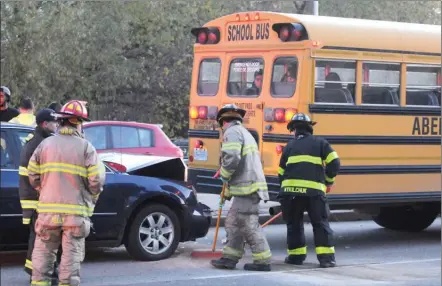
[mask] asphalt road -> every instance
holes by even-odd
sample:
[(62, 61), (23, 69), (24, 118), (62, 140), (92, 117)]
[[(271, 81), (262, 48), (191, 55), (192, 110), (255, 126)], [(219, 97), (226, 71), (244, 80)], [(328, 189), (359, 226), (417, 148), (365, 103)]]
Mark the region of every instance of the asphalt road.
[[(273, 254), (272, 272), (247, 272), (242, 269), (244, 263), (252, 260), (249, 249), (235, 271), (213, 269), (206, 258), (190, 258), (191, 251), (197, 249), (210, 249), (213, 236), (213, 228), (208, 237), (194, 242), (180, 244), (178, 251), (171, 259), (155, 262), (135, 262), (126, 252), (124, 248), (112, 249), (95, 249), (88, 252), (85, 261), (82, 265), (82, 285), (99, 285), (162, 286), (169, 285), (176, 286), (275, 285), (325, 285), (329, 286), (362, 285), (407, 285), (426, 286), (441, 285), (441, 222), (439, 218), (427, 231), (416, 233), (403, 233), (386, 230), (369, 221), (345, 222), (332, 222), (336, 237), (336, 255), (338, 267), (331, 269), (321, 269), (317, 267), (317, 261), (314, 252), (312, 232), (310, 224), (305, 226), (309, 250), (306, 264), (302, 266), (284, 265), (283, 260), (286, 254), (285, 243), (286, 230), (284, 225), (271, 225), (265, 229)], [(19, 252), (0, 253), (2, 265), (1, 274), (1, 285), (27, 285), (28, 277), (22, 270), (25, 253)], [(218, 247), (222, 247), (221, 240), (224, 236), (224, 230), (220, 229)]]

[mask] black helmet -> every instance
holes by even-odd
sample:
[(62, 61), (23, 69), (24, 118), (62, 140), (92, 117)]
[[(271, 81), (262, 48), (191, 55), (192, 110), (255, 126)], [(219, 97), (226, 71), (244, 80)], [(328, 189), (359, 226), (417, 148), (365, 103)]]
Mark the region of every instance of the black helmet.
[(294, 115), (291, 120), (287, 125), (287, 129), (291, 132), (295, 129), (296, 125), (301, 124), (303, 124), (313, 126), (317, 123), (313, 121), (312, 121), (310, 117), (307, 115), (303, 113), (298, 113)]
[(5, 86), (0, 86), (0, 91), (2, 91), (6, 96), (6, 101), (9, 102), (10, 102), (11, 98), (11, 93), (9, 89)]
[(234, 118), (239, 120), (242, 122), (243, 119), (246, 113), (246, 110), (242, 109), (241, 109), (234, 104), (225, 104), (220, 110), (217, 115), (217, 121), (222, 127), (222, 119), (229, 118)]

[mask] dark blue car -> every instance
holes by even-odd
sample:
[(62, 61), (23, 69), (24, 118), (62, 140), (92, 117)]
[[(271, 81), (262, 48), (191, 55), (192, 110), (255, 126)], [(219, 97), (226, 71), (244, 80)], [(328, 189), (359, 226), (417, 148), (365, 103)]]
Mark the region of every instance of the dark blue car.
[[(124, 173), (112, 168), (110, 164), (106, 164), (107, 171), (104, 190), (99, 199), (92, 217), (93, 229), (87, 240), (87, 245), (106, 247), (117, 247), (124, 244), (130, 255), (139, 260), (159, 260), (164, 259), (172, 255), (180, 242), (190, 241), (206, 236), (210, 225), (211, 216), (209, 208), (205, 205), (198, 202), (195, 189), (183, 181), (160, 178), (156, 176), (163, 174), (172, 174), (170, 167), (180, 165), (172, 160), (165, 165), (156, 165), (150, 169), (138, 170), (132, 174)], [(0, 229), (0, 249), (4, 250), (12, 247), (23, 246), (27, 244), (29, 225), (22, 225), (22, 210), (20, 205), (18, 192), (19, 180), (18, 170), (20, 153), (26, 138), (34, 129), (26, 126), (6, 123), (1, 123), (1, 150)]]

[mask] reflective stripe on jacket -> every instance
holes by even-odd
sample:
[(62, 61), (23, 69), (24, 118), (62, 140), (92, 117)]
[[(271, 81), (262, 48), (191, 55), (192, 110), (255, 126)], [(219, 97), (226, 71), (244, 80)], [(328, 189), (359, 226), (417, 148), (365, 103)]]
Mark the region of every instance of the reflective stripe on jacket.
[(31, 133), (32, 136), (28, 136), (27, 140), (20, 155), (19, 178), (19, 191), (20, 201), (22, 209), (23, 215), (23, 224), (29, 224), (31, 217), (37, 206), (38, 200), (38, 194), (36, 190), (32, 187), (29, 181), (27, 167), (30, 159), (32, 155), (35, 150), (43, 140), (52, 135), (50, 133), (38, 126), (37, 126), (33, 134)]
[(88, 217), (92, 216), (97, 199), (103, 188), (105, 177), (105, 168), (92, 144), (81, 137), (77, 130), (71, 127), (62, 127), (59, 131), (59, 135), (51, 137), (44, 141), (38, 146), (30, 160), (28, 166), (28, 174), (31, 185), (39, 192), (39, 202), (37, 208), (38, 213), (44, 213), (61, 214)]
[(224, 131), (221, 152), (221, 165), (220, 174), (222, 178), (228, 181), (228, 186), (226, 189), (226, 196), (243, 196), (252, 194), (257, 192), (261, 199), (266, 201), (269, 200), (268, 190), (262, 165), (259, 151), (255, 140), (251, 134), (243, 126), (239, 121), (232, 121)]
[(290, 195), (294, 196), (311, 195), (325, 195), (326, 187), (333, 184), (340, 168), (340, 160), (336, 151), (334, 151), (330, 145), (325, 139), (306, 133), (296, 137), (288, 143), (284, 150), (280, 160), (279, 171), (278, 171), (281, 187), (280, 195)]
[(32, 114), (24, 113), (22, 113), (20, 114), (9, 121), (11, 123), (21, 124), (29, 126), (36, 127), (37, 126), (36, 121), (36, 116)]

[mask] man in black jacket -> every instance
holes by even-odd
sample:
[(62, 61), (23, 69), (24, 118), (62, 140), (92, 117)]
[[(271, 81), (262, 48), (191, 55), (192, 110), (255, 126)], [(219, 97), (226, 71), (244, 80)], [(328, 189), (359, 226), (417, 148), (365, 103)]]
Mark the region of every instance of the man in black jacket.
[(7, 122), (11, 120), (13, 118), (19, 115), (21, 113), (16, 109), (9, 106), (9, 105), (11, 101), (11, 93), (9, 89), (5, 86), (0, 86), (0, 122)]
[(303, 223), (303, 213), (307, 210), (313, 229), (317, 257), (322, 268), (335, 267), (335, 253), (333, 239), (333, 232), (329, 226), (326, 196), (334, 182), (340, 167), (340, 160), (337, 154), (326, 140), (320, 137), (313, 136), (313, 126), (317, 123), (312, 121), (306, 114), (299, 113), (294, 115), (287, 127), (290, 132), (294, 132), (295, 138), (288, 143), (284, 150), (281, 158), (278, 172), (281, 187), (279, 195), (283, 216), (287, 226), (287, 234), (288, 256), (284, 261), (289, 264), (301, 265), (305, 259), (307, 254)]
[[(32, 253), (36, 234), (35, 233), (35, 222), (37, 218), (36, 208), (38, 203), (38, 193), (30, 184), (27, 172), (28, 163), (35, 150), (44, 139), (52, 135), (56, 131), (57, 123), (53, 109), (44, 108), (37, 113), (36, 118), (37, 127), (36, 127), (34, 132), (28, 136), (27, 141), (24, 146), (20, 156), (19, 177), (19, 189), (20, 201), (23, 213), (23, 224), (30, 224), (30, 234), (28, 244), (28, 248), (27, 257), (25, 263), (25, 271), (32, 276)], [(55, 277), (58, 277), (55, 272)]]

